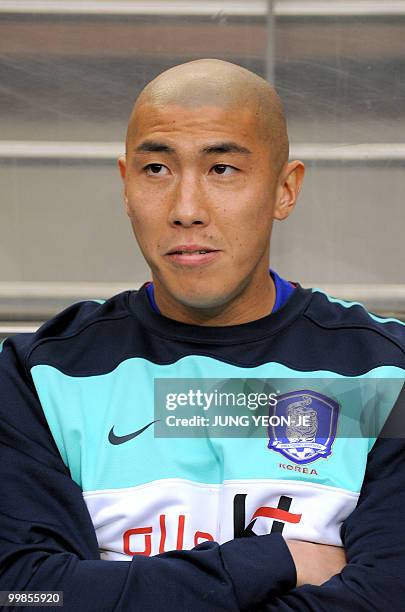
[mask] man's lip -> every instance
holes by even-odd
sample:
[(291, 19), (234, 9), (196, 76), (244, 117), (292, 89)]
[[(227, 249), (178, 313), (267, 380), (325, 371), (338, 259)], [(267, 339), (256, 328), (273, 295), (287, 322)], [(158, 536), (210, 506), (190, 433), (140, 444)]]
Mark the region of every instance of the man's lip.
[(209, 252), (213, 252), (218, 250), (211, 247), (206, 246), (202, 245), (189, 244), (187, 245), (178, 245), (169, 250), (166, 254), (167, 255), (174, 255), (172, 254), (187, 252), (185, 253), (203, 251)]
[(205, 251), (204, 253), (196, 252), (169, 253), (165, 256), (168, 258), (166, 259), (176, 266), (180, 266), (184, 269), (185, 268), (191, 268), (208, 265), (218, 260), (221, 255), (221, 251), (215, 250), (209, 251), (204, 249), (200, 249)]

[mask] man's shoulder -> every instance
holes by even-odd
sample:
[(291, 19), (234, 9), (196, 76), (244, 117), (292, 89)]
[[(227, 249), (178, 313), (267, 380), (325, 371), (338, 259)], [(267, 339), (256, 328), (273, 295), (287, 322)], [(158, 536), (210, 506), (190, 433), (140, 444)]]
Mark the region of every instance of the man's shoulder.
[(48, 348), (51, 352), (55, 345), (67, 347), (72, 344), (86, 343), (84, 337), (90, 333), (95, 337), (101, 329), (116, 321), (124, 319), (130, 315), (128, 301), (131, 291), (126, 291), (104, 300), (96, 300), (92, 299), (80, 301), (69, 306), (44, 323), (35, 332), (18, 334), (5, 339), (0, 347), (4, 355), (10, 347), (22, 362), (26, 362), (39, 352), (43, 355)]
[(396, 347), (405, 353), (405, 322), (393, 317), (381, 316), (370, 311), (360, 302), (348, 301), (332, 296), (318, 288), (312, 288), (312, 298), (305, 312), (305, 317), (310, 320), (316, 325), (331, 332), (340, 330), (365, 338), (384, 341), (386, 346)]

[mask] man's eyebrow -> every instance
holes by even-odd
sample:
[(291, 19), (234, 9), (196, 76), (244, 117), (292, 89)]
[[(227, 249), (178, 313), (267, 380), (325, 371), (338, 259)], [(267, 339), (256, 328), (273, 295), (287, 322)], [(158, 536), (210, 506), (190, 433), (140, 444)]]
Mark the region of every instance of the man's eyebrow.
[(200, 153), (207, 154), (217, 154), (232, 153), (236, 153), (244, 155), (249, 155), (252, 153), (249, 149), (234, 142), (219, 142), (207, 146), (202, 149)]
[[(231, 141), (224, 142), (220, 142), (211, 144), (206, 146), (201, 149), (200, 153), (204, 155), (216, 154), (235, 153), (245, 155), (249, 155), (252, 153), (248, 148)], [(163, 142), (151, 140), (145, 140), (137, 146), (134, 150), (135, 153), (150, 153), (156, 152), (174, 154), (176, 153), (175, 149), (171, 146)]]
[(175, 153), (175, 149), (169, 145), (158, 141), (148, 140), (144, 141), (134, 149), (134, 152), (147, 152), (145, 153), (152, 152), (171, 153), (171, 154)]

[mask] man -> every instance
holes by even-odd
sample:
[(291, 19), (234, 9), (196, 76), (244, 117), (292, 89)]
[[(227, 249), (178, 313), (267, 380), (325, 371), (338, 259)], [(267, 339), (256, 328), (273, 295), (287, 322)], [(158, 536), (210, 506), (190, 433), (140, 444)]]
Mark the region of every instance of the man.
[(0, 574), (0, 590), (63, 591), (66, 610), (320, 610), (324, 611), (402, 609), (404, 600), (405, 538), (402, 522), (405, 497), (404, 445), (402, 440), (338, 438), (334, 428), (326, 444), (315, 443), (316, 419), (327, 412), (338, 419), (338, 408), (332, 397), (298, 384), (293, 393), (280, 396), (288, 413), (311, 414), (311, 442), (301, 433), (292, 433), (285, 448), (278, 439), (248, 438), (183, 438), (153, 437), (154, 379), (211, 379), (390, 378), (398, 383), (387, 400), (391, 411), (405, 375), (403, 323), (370, 315), (360, 306), (341, 302), (269, 274), (269, 248), (273, 221), (286, 219), (294, 207), (305, 172), (301, 161), (288, 162), (288, 140), (280, 99), (265, 81), (241, 67), (217, 60), (201, 60), (173, 68), (152, 81), (139, 96), (129, 122), (125, 157), (119, 161), (127, 213), (153, 279), (137, 292), (128, 291), (102, 303), (85, 302), (71, 306), (36, 332), (8, 339), (0, 356), (2, 472)]

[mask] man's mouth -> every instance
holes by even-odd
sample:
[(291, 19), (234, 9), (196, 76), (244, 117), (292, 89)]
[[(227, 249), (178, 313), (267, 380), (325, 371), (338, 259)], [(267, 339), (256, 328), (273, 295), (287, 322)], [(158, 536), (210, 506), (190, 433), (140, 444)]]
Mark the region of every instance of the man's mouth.
[(220, 252), (219, 250), (208, 247), (204, 245), (179, 245), (170, 250), (166, 255), (174, 264), (192, 266), (197, 266), (209, 263), (216, 259)]
[(175, 254), (193, 254), (197, 253), (201, 254), (205, 254), (209, 252), (213, 252), (213, 250), (205, 249), (202, 249), (198, 250), (178, 250), (172, 251), (169, 253), (170, 255)]

